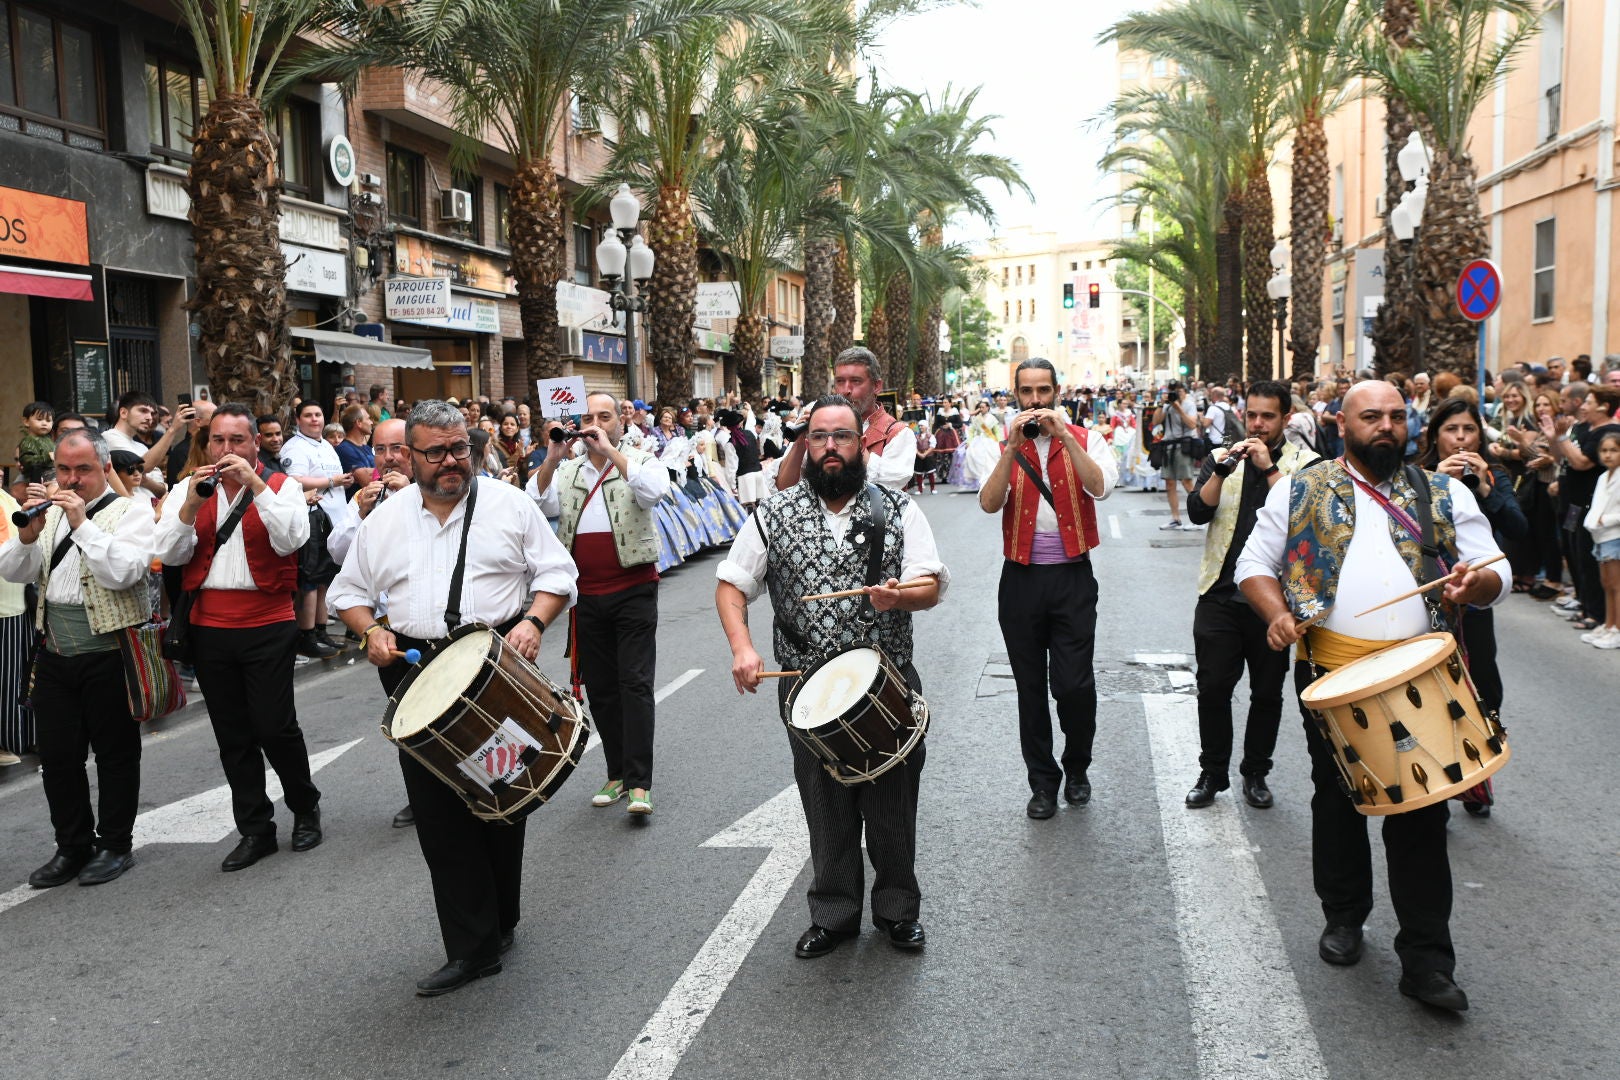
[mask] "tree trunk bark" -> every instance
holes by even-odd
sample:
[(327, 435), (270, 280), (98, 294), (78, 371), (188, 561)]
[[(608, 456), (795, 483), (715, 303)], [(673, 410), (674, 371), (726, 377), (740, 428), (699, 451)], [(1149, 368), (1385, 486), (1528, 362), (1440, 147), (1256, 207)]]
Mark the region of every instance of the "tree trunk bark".
[(732, 338), (732, 356), (735, 360), (740, 392), (742, 400), (753, 405), (757, 414), (762, 412), (762, 366), (766, 342), (764, 321), (761, 316), (751, 312), (745, 312), (735, 321)]
[(646, 394), (660, 405), (683, 406), (692, 396), (693, 329), (698, 275), (697, 233), (688, 190), (662, 186), (654, 213), (647, 225), (647, 244), (657, 252), (654, 273), (646, 287), (648, 315), (648, 341), (657, 378), (656, 394)]
[[(528, 385), (564, 375), (564, 364), (557, 347), (557, 316), (556, 283), (562, 279), (565, 254), (562, 201), (557, 178), (548, 158), (520, 161), (514, 176), (509, 223), (512, 273), (518, 285), (520, 317), (526, 350)], [(537, 440), (544, 436), (540, 411), (535, 409), (532, 429)]]
[[(922, 316), (917, 329), (917, 351), (914, 390), (926, 397), (939, 397), (944, 391), (943, 374), (939, 344), (940, 326), (943, 320), (943, 305), (937, 299)], [(953, 338), (953, 348), (959, 348)]]
[(912, 378), (910, 347), (910, 336), (912, 328), (912, 285), (909, 275), (903, 271), (894, 275), (887, 285), (885, 306), (888, 313), (888, 358), (885, 367), (885, 387), (897, 389), (909, 395)]
[(1465, 153), (1454, 159), (1442, 149), (1433, 152), (1424, 222), (1417, 235), (1416, 286), (1420, 298), (1422, 369), (1432, 373), (1449, 371), (1463, 378), (1466, 384), (1473, 385), (1477, 377), (1478, 327), (1459, 312), (1454, 291), (1463, 267), (1475, 259), (1489, 256), (1489, 242), (1486, 224), (1480, 210), (1471, 156)]
[(1262, 156), (1250, 162), (1244, 187), (1242, 241), (1244, 316), (1248, 361), (1244, 373), (1245, 381), (1271, 379), (1274, 372), (1274, 324), (1273, 305), (1266, 287), (1271, 274), (1270, 251), (1274, 244), (1274, 213), (1265, 160)]
[[(1330, 166), (1323, 119), (1314, 109), (1296, 133), (1290, 194), (1292, 253), (1291, 344), (1293, 355), (1290, 376), (1296, 380), (1315, 376), (1322, 329), (1322, 296), (1326, 246), (1330, 236)], [(1346, 325), (1353, 325), (1347, 312)]]
[(1213, 330), (1213, 346), (1205, 360), (1204, 379), (1222, 382), (1240, 374), (1243, 331), (1242, 269), (1240, 245), (1242, 221), (1241, 185), (1229, 191), (1223, 205), (1222, 220), (1216, 231), (1216, 266), (1217, 274), (1216, 321)]
[(836, 315), (835, 280), (839, 251), (836, 241), (827, 239), (810, 240), (805, 246), (805, 349), (801, 364), (801, 397), (808, 402), (825, 394), (830, 381), (831, 335)]
[[(1384, 299), (1374, 319), (1372, 337), (1375, 355), (1371, 364), (1378, 375), (1415, 372), (1417, 306), (1414, 288), (1409, 280), (1409, 246), (1395, 239), (1387, 212), (1383, 229), (1384, 251)], [(1412, 118), (1400, 100), (1385, 95), (1385, 205), (1391, 212), (1408, 189), (1398, 170), (1397, 157), (1414, 128)], [(1383, 0), (1383, 31), (1388, 42), (1402, 48), (1409, 46), (1415, 18), (1414, 0)], [(1368, 367), (1368, 358), (1358, 357), (1358, 367)]]
[(872, 352), (878, 363), (883, 379), (887, 381), (892, 370), (888, 354), (890, 341), (888, 310), (882, 297), (869, 309), (864, 340), (865, 346)]
[(856, 327), (856, 286), (851, 261), (851, 255), (844, 241), (839, 239), (834, 266), (833, 293), (836, 312), (830, 331), (828, 345), (829, 364), (839, 354), (853, 345)]

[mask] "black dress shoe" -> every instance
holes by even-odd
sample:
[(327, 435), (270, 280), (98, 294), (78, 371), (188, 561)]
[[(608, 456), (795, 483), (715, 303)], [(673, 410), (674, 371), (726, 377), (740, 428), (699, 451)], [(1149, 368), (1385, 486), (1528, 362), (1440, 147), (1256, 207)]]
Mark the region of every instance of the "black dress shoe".
[(1455, 1012), (1465, 1011), (1469, 1008), (1467, 996), (1448, 974), (1436, 971), (1414, 974), (1403, 974), (1398, 986), (1401, 993), (1434, 1007)]
[(499, 953), (504, 954), (510, 950), (514, 943), (515, 939), (515, 930), (509, 930), (502, 932), (499, 942)]
[(1253, 808), (1266, 809), (1273, 807), (1274, 799), (1264, 777), (1258, 776), (1243, 777), (1242, 790), (1244, 798)]
[(224, 872), (234, 872), (251, 866), (279, 849), (275, 834), (244, 836), (234, 849), (226, 857), (222, 862), (221, 867)]
[(107, 883), (120, 876), (134, 865), (133, 855), (129, 852), (118, 853), (103, 850), (98, 852), (82, 870), (78, 879), (80, 886), (92, 886)]
[(314, 659), (325, 659), (337, 654), (338, 650), (333, 646), (322, 642), (312, 629), (299, 632), (295, 651), (299, 655)]
[(295, 814), (290, 846), (293, 851), (298, 852), (306, 851), (320, 844), (323, 838), (319, 809), (315, 809), (303, 814)]
[(451, 961), (430, 975), (416, 983), (417, 996), (430, 997), (449, 993), (477, 979), (499, 973), (502, 969), (501, 961), (497, 960), (487, 962)]
[(893, 921), (874, 917), (874, 922), (877, 927), (886, 933), (892, 945), (899, 949), (914, 950), (923, 948), (926, 941), (924, 929), (919, 920)]
[(415, 820), (414, 809), (408, 803), (404, 808), (395, 815), (392, 820), (392, 828), (401, 828), (410, 827), (415, 825)]
[(1487, 818), (1491, 816), (1491, 805), (1483, 803), (1469, 802), (1464, 801), (1463, 806), (1464, 810), (1471, 816), (1479, 818)]
[(1089, 802), (1091, 795), (1091, 786), (1085, 773), (1072, 775), (1067, 778), (1063, 791), (1064, 797), (1067, 802), (1074, 805), (1083, 805)]
[(1336, 926), (1330, 925), (1324, 929), (1319, 941), (1319, 954), (1324, 961), (1339, 966), (1347, 966), (1355, 964), (1361, 958), (1363, 933), (1362, 928), (1358, 926)]
[(1056, 813), (1057, 807), (1056, 796), (1053, 792), (1037, 791), (1031, 797), (1027, 805), (1027, 813), (1030, 818), (1044, 820), (1052, 817)]
[(832, 952), (845, 940), (857, 936), (853, 933), (835, 931), (813, 924), (801, 937), (795, 946), (795, 955), (801, 958), (817, 958)]
[(57, 887), (75, 879), (86, 865), (92, 860), (93, 852), (87, 850), (81, 853), (65, 853), (58, 850), (48, 862), (30, 874), (29, 883), (33, 888), (40, 889)]
[(1213, 804), (1217, 793), (1228, 789), (1230, 785), (1229, 777), (1205, 771), (1200, 773), (1197, 781), (1185, 798), (1185, 805), (1190, 808), (1204, 808)]

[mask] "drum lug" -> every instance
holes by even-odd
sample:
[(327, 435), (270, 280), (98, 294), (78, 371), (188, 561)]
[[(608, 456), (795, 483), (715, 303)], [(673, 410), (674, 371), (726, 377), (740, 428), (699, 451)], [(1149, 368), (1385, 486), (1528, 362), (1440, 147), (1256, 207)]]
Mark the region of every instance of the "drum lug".
[(1455, 683), (1460, 684), (1462, 680), (1462, 668), (1460, 658), (1455, 651), (1447, 657), (1446, 668)]
[(1461, 745), (1466, 757), (1477, 764), (1481, 762), (1481, 754), (1477, 747), (1469, 738), (1463, 738)]
[(1352, 704), (1351, 711), (1353, 720), (1364, 730), (1369, 729), (1369, 721), (1364, 711), (1358, 706)]
[(1356, 801), (1369, 805), (1374, 805), (1377, 801), (1376, 795), (1377, 791), (1376, 787), (1370, 778), (1363, 776), (1360, 778), (1359, 793), (1364, 797)]
[(1408, 683), (1406, 688), (1405, 695), (1414, 707), (1421, 709), (1423, 707), (1421, 694), (1413, 683)]
[(1411, 766), (1411, 772), (1414, 778), (1423, 789), (1426, 794), (1429, 790), (1427, 772), (1420, 763), (1414, 762)]

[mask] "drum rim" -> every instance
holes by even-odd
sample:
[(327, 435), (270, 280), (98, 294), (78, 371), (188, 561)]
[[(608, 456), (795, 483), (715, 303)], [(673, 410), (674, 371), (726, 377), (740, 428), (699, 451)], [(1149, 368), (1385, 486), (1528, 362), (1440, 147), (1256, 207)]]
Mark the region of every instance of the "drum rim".
[(1444, 631), (1437, 631), (1390, 643), (1386, 648), (1365, 655), (1325, 673), (1317, 682), (1334, 673), (1344, 671), (1353, 665), (1417, 641), (1432, 640), (1445, 640), (1450, 642), (1452, 648), (1440, 652), (1436, 662), (1420, 669), (1408, 669), (1402, 673), (1348, 692), (1337, 694), (1331, 697), (1312, 697), (1316, 683), (1306, 687), (1300, 694), (1301, 703), (1316, 710), (1331, 708), (1367, 699), (1405, 684), (1415, 677), (1441, 666), (1457, 650), (1457, 641), (1454, 635)]
[[(412, 685), (438, 653), (462, 638), (481, 631), (489, 631), (493, 645), (500, 637), (492, 625), (479, 622), (463, 624), (441, 641), (441, 645), (431, 646), (431, 654), (421, 662), (412, 665), (389, 699), (382, 722), (383, 731), (392, 743), (403, 744), (427, 732), (436, 724), (447, 717), (459, 718), (466, 708), (464, 703), (447, 710), (410, 734), (396, 737), (393, 733), (393, 721), (398, 708)], [(481, 691), (493, 673), (487, 667), (463, 692)], [(486, 650), (485, 659), (491, 660), (490, 652)]]
[(816, 673), (832, 661), (854, 651), (871, 651), (877, 653), (879, 659), (878, 672), (887, 675), (885, 668), (893, 668), (898, 675), (899, 670), (883, 649), (871, 644), (857, 645), (828, 654), (803, 671), (791, 689), (786, 702), (783, 722), (790, 730), (811, 734), (838, 723), (857, 709), (871, 692), (873, 687), (869, 686), (862, 694), (860, 701), (819, 725), (809, 728), (800, 727), (792, 723), (793, 708), (799, 693)]

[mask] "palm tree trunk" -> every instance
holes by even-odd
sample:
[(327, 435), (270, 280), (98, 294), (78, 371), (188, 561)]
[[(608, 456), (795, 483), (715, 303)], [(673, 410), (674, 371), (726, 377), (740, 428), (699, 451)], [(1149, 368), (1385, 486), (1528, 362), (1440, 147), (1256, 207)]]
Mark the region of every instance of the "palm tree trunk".
[[(1372, 366), (1379, 375), (1400, 372), (1411, 374), (1416, 370), (1418, 304), (1409, 273), (1409, 246), (1395, 238), (1386, 213), (1384, 229), (1384, 300), (1374, 319), (1372, 337), (1375, 355)], [(1385, 205), (1393, 210), (1407, 189), (1398, 169), (1397, 156), (1414, 128), (1412, 117), (1403, 104), (1392, 95), (1385, 94)], [(1409, 46), (1416, 18), (1415, 0), (1384, 0), (1382, 17), (1385, 37), (1390, 43), (1403, 48)], [(1367, 366), (1367, 358), (1358, 358), (1361, 367)]]
[(825, 394), (829, 383), (831, 348), (831, 334), (836, 316), (835, 281), (839, 250), (836, 241), (827, 239), (814, 239), (805, 244), (805, 350), (801, 365), (801, 395), (804, 400), (812, 400)]
[[(917, 351), (914, 390), (926, 397), (936, 397), (942, 394), (944, 389), (939, 341), (943, 312), (942, 303), (936, 299), (922, 316), (917, 329)], [(953, 340), (953, 348), (959, 347)]]
[(647, 284), (648, 338), (657, 379), (656, 398), (658, 405), (682, 405), (692, 397), (693, 330), (698, 276), (697, 233), (689, 192), (679, 187), (661, 186), (654, 213), (647, 226), (647, 242), (658, 254), (653, 275)]
[(259, 415), (284, 408), (297, 388), (287, 345), (285, 267), (279, 237), (280, 195), (275, 176), (275, 153), (259, 103), (249, 96), (224, 96), (213, 99), (197, 130), (187, 180), (197, 276), (197, 294), (187, 303), (199, 332), (198, 345), (216, 401), (244, 403)]
[(755, 406), (756, 413), (761, 411), (762, 392), (762, 367), (766, 343), (764, 319), (759, 315), (749, 311), (742, 314), (735, 322), (732, 335), (732, 357), (735, 362), (742, 400)]
[(1273, 374), (1273, 307), (1266, 286), (1272, 272), (1269, 255), (1274, 242), (1274, 212), (1264, 156), (1258, 156), (1250, 162), (1244, 188), (1242, 242), (1244, 322), (1247, 342), (1247, 364), (1244, 375), (1246, 381), (1271, 378)]
[[(564, 367), (557, 348), (557, 317), (556, 284), (563, 276), (565, 255), (562, 201), (557, 176), (548, 158), (542, 157), (519, 161), (513, 180), (510, 227), (512, 273), (518, 284), (520, 317), (525, 343), (528, 384), (564, 375)], [(533, 431), (538, 439), (543, 435), (540, 412), (535, 410)]]
[(1205, 361), (1204, 377), (1208, 381), (1223, 381), (1240, 373), (1243, 330), (1242, 270), (1240, 244), (1242, 221), (1242, 187), (1234, 186), (1227, 194), (1222, 209), (1222, 220), (1216, 231), (1216, 259), (1217, 277), (1216, 316), (1211, 350)]
[(1471, 386), (1477, 374), (1477, 326), (1458, 312), (1453, 290), (1465, 264), (1489, 254), (1488, 232), (1480, 210), (1472, 158), (1466, 153), (1454, 158), (1441, 147), (1433, 152), (1424, 220), (1416, 241), (1417, 290), (1421, 299), (1423, 369), (1430, 372), (1450, 371), (1462, 377)]
[(890, 340), (888, 311), (882, 297), (868, 312), (864, 344), (873, 354), (886, 381), (891, 370), (888, 353)]
[(1290, 375), (1295, 379), (1314, 377), (1322, 329), (1322, 292), (1326, 244), (1330, 229), (1330, 165), (1322, 115), (1314, 107), (1296, 133), (1290, 195), (1290, 229), (1293, 261), (1291, 311), (1293, 360)]
[(910, 335), (912, 327), (912, 284), (908, 274), (901, 272), (891, 277), (886, 290), (886, 306), (888, 313), (888, 359), (885, 365), (885, 385), (909, 393), (911, 381), (910, 348)]
[[(1204, 327), (1200, 309), (1199, 289), (1196, 281), (1190, 277), (1184, 292), (1183, 320), (1185, 329), (1185, 350), (1192, 355), (1189, 367), (1203, 375), (1201, 364), (1203, 358), (1201, 354), (1202, 336)], [(1175, 363), (1167, 354), (1167, 363)], [(1151, 376), (1151, 364), (1146, 373)]]
[(836, 313), (831, 326), (828, 344), (828, 358), (833, 358), (853, 345), (856, 326), (856, 287), (850, 253), (845, 242), (839, 239), (834, 265), (833, 294)]

